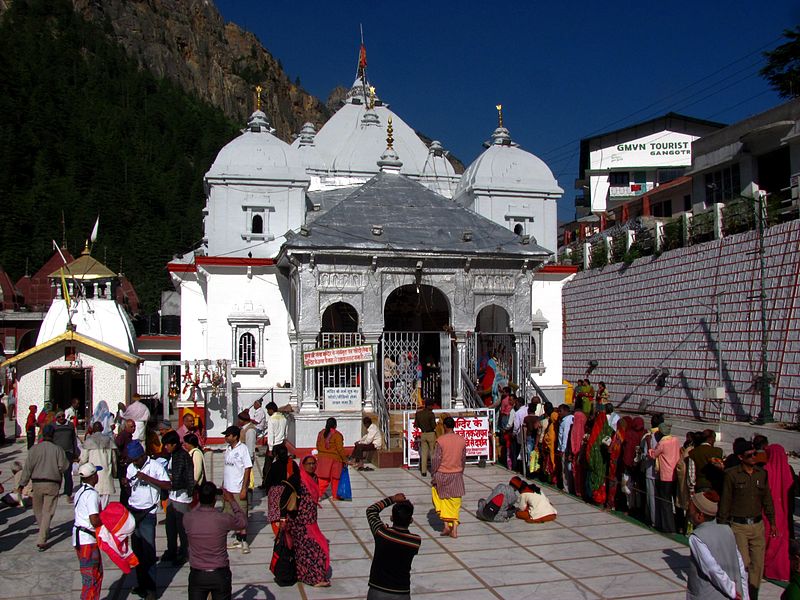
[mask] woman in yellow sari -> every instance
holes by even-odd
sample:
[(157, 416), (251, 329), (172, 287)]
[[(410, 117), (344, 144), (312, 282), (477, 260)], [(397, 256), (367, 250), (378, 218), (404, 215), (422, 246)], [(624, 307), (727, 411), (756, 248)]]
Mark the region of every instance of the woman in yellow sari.
[(555, 457), (556, 443), (558, 431), (558, 411), (551, 408), (541, 446), (542, 466), (545, 478), (548, 483), (555, 483), (557, 478)]

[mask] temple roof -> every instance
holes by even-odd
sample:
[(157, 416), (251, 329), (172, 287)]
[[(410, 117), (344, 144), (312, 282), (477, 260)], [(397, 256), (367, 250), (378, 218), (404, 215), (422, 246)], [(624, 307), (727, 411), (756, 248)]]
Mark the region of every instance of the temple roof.
[(547, 258), (550, 253), (532, 240), (525, 241), (522, 237), (430, 190), (424, 186), (400, 174), (382, 172), (305, 226), (300, 235), (294, 235), (285, 243), (284, 250), (358, 249), (365, 250), (437, 252), (454, 255), (474, 255)]
[[(64, 269), (64, 275), (69, 278), (73, 278), (76, 280), (87, 281), (116, 278), (117, 274), (91, 256), (90, 252), (87, 245), (81, 254), (80, 257), (68, 263)], [(60, 278), (61, 274), (61, 267), (52, 272), (49, 276), (51, 278)]]

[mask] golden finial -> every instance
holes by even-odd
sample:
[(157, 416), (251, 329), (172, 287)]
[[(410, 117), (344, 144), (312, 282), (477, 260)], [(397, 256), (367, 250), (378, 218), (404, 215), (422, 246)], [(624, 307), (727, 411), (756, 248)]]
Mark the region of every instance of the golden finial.
[(387, 132), (387, 149), (393, 149), (393, 133), (392, 118), (390, 115), (388, 119)]
[(263, 89), (261, 85), (257, 85), (255, 89), (256, 89), (256, 110), (261, 110), (261, 93)]
[(502, 104), (498, 104), (497, 106), (496, 104), (496, 109), (498, 112), (498, 127), (502, 128), (504, 126), (503, 125)]
[(370, 94), (370, 100), (369, 109), (373, 111), (375, 104), (375, 88), (374, 86), (370, 86), (369, 90)]

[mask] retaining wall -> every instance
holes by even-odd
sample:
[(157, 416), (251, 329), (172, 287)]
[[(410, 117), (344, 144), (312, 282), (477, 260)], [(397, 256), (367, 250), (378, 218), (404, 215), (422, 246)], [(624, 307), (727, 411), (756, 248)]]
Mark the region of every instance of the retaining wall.
[[(721, 355), (726, 400), (722, 408), (726, 420), (749, 420), (760, 415), (761, 395), (755, 380), (761, 370), (760, 268), (757, 232), (751, 231), (695, 246), (674, 250), (657, 257), (640, 258), (628, 266), (621, 263), (578, 273), (564, 288), (564, 375), (571, 382), (585, 376), (590, 359), (599, 362), (590, 377), (593, 384), (605, 380), (614, 405), (630, 411), (660, 411), (693, 418), (719, 419), (720, 402), (706, 399), (705, 388), (719, 386), (718, 359)], [(797, 423), (800, 412), (800, 251), (800, 220), (770, 227), (765, 233), (766, 279), (769, 371), (775, 377), (772, 389), (772, 403), (775, 420)], [(715, 298), (719, 297), (721, 336), (718, 332)], [(670, 374), (661, 380), (657, 375), (664, 368)]]

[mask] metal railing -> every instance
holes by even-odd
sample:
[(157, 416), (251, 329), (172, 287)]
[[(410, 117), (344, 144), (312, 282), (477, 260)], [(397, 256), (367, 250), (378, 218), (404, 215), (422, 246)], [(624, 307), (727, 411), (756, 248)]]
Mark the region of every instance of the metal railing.
[(541, 400), (543, 405), (544, 402), (549, 402), (547, 396), (540, 386), (536, 382), (534, 378), (532, 373), (528, 373), (526, 378), (529, 383), (533, 386)]
[(380, 379), (377, 374), (377, 369), (372, 369), (371, 375), (375, 396), (375, 400), (374, 404), (376, 413), (378, 417), (380, 428), (383, 436), (384, 448), (389, 450), (390, 432), (390, 421), (389, 414)]
[(474, 383), (469, 376), (465, 368), (461, 368), (461, 375), (463, 386), (463, 399), (465, 408), (477, 409), (485, 407)]

